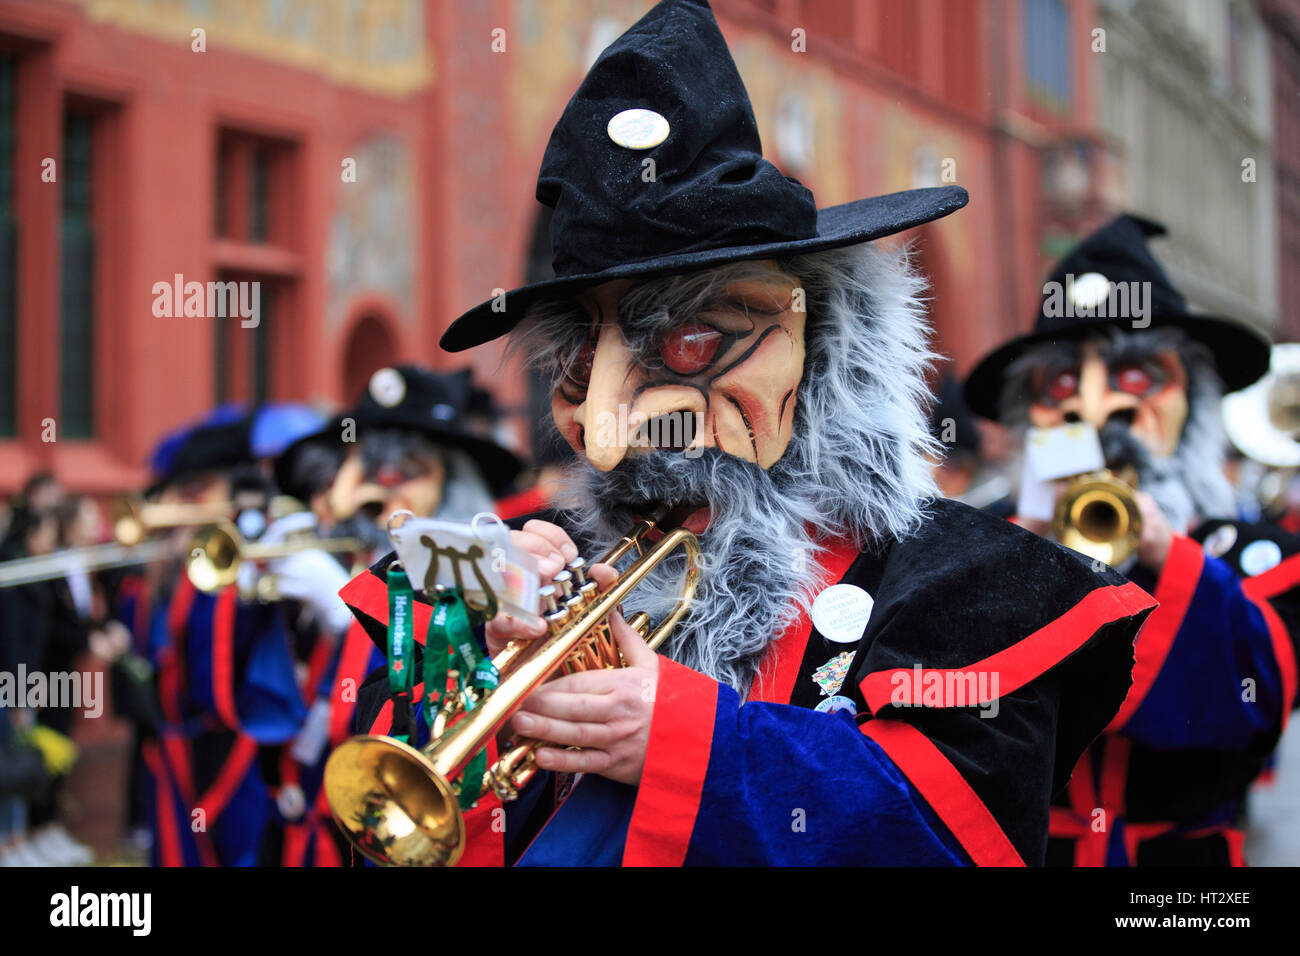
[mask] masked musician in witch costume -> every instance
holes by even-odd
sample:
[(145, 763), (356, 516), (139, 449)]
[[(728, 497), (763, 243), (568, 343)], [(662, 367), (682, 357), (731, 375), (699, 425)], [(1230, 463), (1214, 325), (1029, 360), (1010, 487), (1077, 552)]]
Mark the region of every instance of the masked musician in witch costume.
[[(672, 0), (654, 8), (600, 56), (558, 122), (543, 161), (537, 196), (552, 208), (556, 277), (507, 294), (504, 313), (486, 303), (458, 319), (441, 342), (454, 352), (512, 333), (513, 347), (552, 376), (554, 424), (579, 456), (565, 509), (516, 531), (513, 541), (537, 554), (546, 578), (579, 552), (596, 557), (642, 515), (671, 502), (675, 518), (699, 535), (705, 559), (691, 616), (656, 655), (617, 617), (613, 618), (628, 667), (560, 677), (528, 697), (509, 729), (554, 743), (537, 753), (544, 770), (504, 811), (490, 794), (467, 813), (466, 864), (1034, 864), (1045, 857), (1049, 800), (1077, 755), (1114, 714), (1130, 682), (1131, 642), (1153, 601), (1136, 587), (1019, 528), (935, 495), (926, 456), (933, 448), (923, 408), (926, 337), (920, 282), (902, 257), (869, 242), (954, 212), (968, 198), (961, 188), (917, 190), (817, 210), (809, 191), (764, 160), (747, 94), (707, 3)], [(387, 613), (381, 563), (341, 592), (382, 644)], [(377, 716), (362, 729), (385, 733), (391, 710), (377, 681), (358, 710)], [(538, 635), (500, 616), (486, 628), (489, 649)], [(675, 592), (682, 566), (666, 562), (651, 577), (663, 592)], [(640, 175), (646, 158), (656, 163), (652, 183)], [(637, 596), (627, 611), (655, 601)]]
[[(1142, 530), (1129, 576), (1160, 601), (1137, 640), (1133, 687), (1118, 715), (1076, 769), (1068, 792), (1053, 809), (1049, 862), (1079, 865), (1241, 865), (1242, 835), (1237, 825), (1244, 793), (1274, 746), (1296, 697), (1295, 645), (1300, 609), (1300, 542), (1268, 526), (1237, 522), (1233, 492), (1222, 471), (1225, 447), (1219, 419), (1220, 394), (1247, 386), (1268, 368), (1269, 346), (1260, 335), (1230, 320), (1192, 313), (1147, 246), (1165, 228), (1144, 219), (1124, 214), (1090, 235), (1052, 270), (1034, 331), (996, 349), (973, 370), (965, 391), (972, 410), (1016, 428), (1086, 422), (1097, 429), (1108, 468), (1136, 473)], [(1041, 534), (1052, 534), (1050, 522), (1021, 521)]]

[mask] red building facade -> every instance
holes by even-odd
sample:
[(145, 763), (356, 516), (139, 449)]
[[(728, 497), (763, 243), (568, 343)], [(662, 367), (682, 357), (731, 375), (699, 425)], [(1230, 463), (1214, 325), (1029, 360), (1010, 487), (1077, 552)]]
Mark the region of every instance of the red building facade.
[[(0, 0), (0, 492), (11, 492), (36, 468), (51, 468), (73, 489), (105, 494), (140, 486), (146, 454), (161, 434), (221, 402), (271, 400), (345, 401), (383, 364), (412, 360), (450, 369), (470, 362), (509, 413), (515, 443), (526, 447), (528, 379), (503, 368), (498, 346), (452, 357), (437, 351), (438, 335), (462, 310), (547, 270), (544, 222), (533, 197), (536, 170), (552, 124), (595, 53), (650, 6), (645, 0), (496, 0), (472, 5), (421, 1), (208, 5), (176, 0)], [(963, 371), (989, 346), (1027, 324), (1039, 277), (1063, 240), (1100, 215), (1109, 165), (1095, 132), (1090, 38), (1096, 11), (1087, 0), (878, 0), (715, 0), (714, 7), (752, 95), (767, 154), (827, 205), (898, 189), (957, 182), (972, 193), (967, 210), (909, 236), (933, 285), (937, 344)], [(255, 326), (235, 316), (159, 314), (159, 286), (256, 282), (260, 312)]]

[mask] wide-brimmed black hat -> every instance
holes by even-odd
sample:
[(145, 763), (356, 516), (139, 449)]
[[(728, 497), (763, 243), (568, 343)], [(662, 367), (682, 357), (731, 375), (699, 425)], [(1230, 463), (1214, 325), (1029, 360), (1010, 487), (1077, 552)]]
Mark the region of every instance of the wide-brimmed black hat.
[(516, 455), (496, 443), (472, 433), (465, 423), (471, 400), (471, 374), (469, 369), (440, 374), (411, 364), (376, 371), (357, 403), (335, 420), (341, 425), (346, 417), (354, 420), (359, 433), (375, 428), (402, 428), (421, 432), (441, 445), (463, 449), (476, 462), (494, 493), (500, 493), (523, 470), (523, 463)]
[[(984, 357), (969, 375), (964, 389), (967, 405), (978, 415), (997, 420), (1005, 369), (1030, 347), (1047, 342), (1076, 340), (1101, 333), (1106, 327), (1130, 332), (1145, 327), (1178, 327), (1209, 347), (1226, 393), (1249, 386), (1267, 371), (1269, 363), (1269, 341), (1260, 333), (1236, 320), (1190, 312), (1182, 294), (1176, 289), (1148, 247), (1147, 239), (1167, 234), (1163, 224), (1125, 213), (1091, 234), (1055, 265), (1045, 285), (1032, 332), (1013, 339)], [(1133, 283), (1150, 283), (1143, 294), (1143, 316), (1128, 308), (1123, 315), (1111, 315), (1110, 301), (1133, 303), (1128, 291), (1134, 289)], [(1111, 296), (1117, 288), (1125, 290), (1125, 296)]]
[(817, 210), (812, 192), (765, 160), (750, 100), (710, 8), (704, 0), (663, 0), (601, 54), (568, 104), (553, 131), (543, 159), (536, 194), (539, 201), (554, 210), (550, 227), (556, 277), (516, 289), (467, 311), (446, 330), (439, 344), (448, 351), (464, 350), (507, 334), (535, 301), (618, 279), (662, 276), (747, 260), (787, 257), (870, 241), (946, 216), (967, 204), (967, 191), (957, 186), (906, 191)]

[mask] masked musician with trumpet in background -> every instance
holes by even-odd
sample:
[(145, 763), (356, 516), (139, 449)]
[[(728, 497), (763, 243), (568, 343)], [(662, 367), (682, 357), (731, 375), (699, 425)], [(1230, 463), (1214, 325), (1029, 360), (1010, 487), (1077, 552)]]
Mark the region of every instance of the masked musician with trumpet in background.
[[(1224, 442), (1219, 416), (1220, 394), (1250, 385), (1268, 368), (1269, 345), (1260, 335), (1233, 321), (1192, 313), (1147, 245), (1164, 227), (1124, 214), (1086, 238), (1051, 271), (1034, 331), (1001, 346), (975, 367), (966, 385), (966, 400), (974, 412), (1028, 432), (1018, 522), (1120, 568), (1160, 602), (1137, 639), (1133, 686), (1117, 717), (1076, 768), (1068, 791), (1053, 809), (1049, 862), (1064, 865), (1242, 864), (1241, 802), (1296, 701), (1294, 596), (1289, 594), (1298, 578), (1285, 558), (1300, 546), (1285, 534), (1236, 522), (1233, 490), (1223, 474)], [(1039, 448), (1054, 445), (1058, 459), (1073, 454), (1067, 438), (1075, 432), (1098, 436), (1102, 471), (1059, 482)]]
[[(381, 562), (341, 592), (378, 642), (391, 648), (388, 672), (364, 687), (358, 724), (372, 733), (337, 748), (325, 773), (335, 819), (367, 858), (387, 863), (534, 864), (1037, 864), (1045, 853), (1049, 800), (1079, 753), (1115, 713), (1130, 682), (1131, 644), (1152, 600), (1114, 573), (977, 510), (936, 498), (925, 455), (932, 447), (922, 406), (927, 348), (920, 282), (903, 257), (869, 242), (959, 210), (968, 198), (957, 186), (870, 198), (818, 211), (809, 191), (764, 160), (747, 94), (707, 3), (672, 0), (657, 5), (598, 58), (555, 127), (543, 161), (537, 197), (551, 207), (556, 276), (466, 312), (443, 336), (442, 347), (457, 352), (511, 333), (513, 349), (551, 376), (553, 423), (578, 456), (560, 512), (526, 522), (505, 541), (537, 562), (545, 623), (534, 629), (520, 613), (492, 617), (485, 634), (493, 665), (480, 661), (454, 588), (411, 603), (414, 569)], [(403, 631), (432, 658), (433, 703), (405, 744), (383, 736), (406, 689), (392, 672), (411, 663)], [(586, 566), (633, 529), (643, 556), (621, 574)], [(641, 620), (616, 613), (649, 612), (658, 653), (643, 640)], [(662, 610), (689, 605), (678, 626)]]
[[(273, 463), (277, 489), (305, 503), (306, 509), (273, 521), (259, 541), (272, 546), (307, 530), (326, 539), (336, 534), (354, 535), (368, 558), (368, 542), (385, 540), (382, 529), (397, 510), (466, 520), (493, 505), (492, 490), (506, 486), (521, 468), (517, 457), (494, 443), (472, 436), (462, 426), (470, 398), (469, 372), (438, 374), (412, 365), (378, 370), (357, 402), (317, 430), (293, 442)], [(347, 845), (333, 824), (320, 782), (329, 750), (350, 735), (358, 690), (368, 673), (383, 664), (383, 656), (337, 594), (351, 574), (339, 557), (310, 547), (266, 562), (264, 581), (268, 596), (285, 603), (300, 635), (306, 629), (316, 640), (297, 643), (308, 715), (294, 739), (263, 760), (263, 775), (275, 801), (262, 859), (266, 865), (340, 865), (346, 858)]]

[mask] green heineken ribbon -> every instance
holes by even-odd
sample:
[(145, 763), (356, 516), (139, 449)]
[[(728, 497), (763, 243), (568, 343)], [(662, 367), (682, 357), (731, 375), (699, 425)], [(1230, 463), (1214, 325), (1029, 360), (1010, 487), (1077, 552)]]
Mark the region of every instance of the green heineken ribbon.
[[(425, 717), (431, 729), (438, 711), (447, 707), (450, 694), (462, 700), (467, 711), (475, 706), (469, 690), (490, 691), (497, 687), (498, 673), (491, 661), (480, 650), (474, 636), (470, 610), (458, 588), (438, 592), (426, 639), (424, 658)], [(461, 807), (466, 810), (474, 804), (481, 792), (481, 782), (486, 769), (486, 751), (480, 751), (464, 769), (458, 794)], [(453, 669), (458, 674), (456, 686), (448, 686)]]
[(407, 743), (415, 730), (412, 701), (414, 658), (414, 629), (413, 625), (414, 595), (410, 582), (400, 564), (394, 561), (387, 571), (387, 584), (389, 599), (389, 619), (387, 660), (389, 692), (394, 704), (391, 736)]

